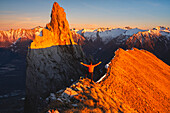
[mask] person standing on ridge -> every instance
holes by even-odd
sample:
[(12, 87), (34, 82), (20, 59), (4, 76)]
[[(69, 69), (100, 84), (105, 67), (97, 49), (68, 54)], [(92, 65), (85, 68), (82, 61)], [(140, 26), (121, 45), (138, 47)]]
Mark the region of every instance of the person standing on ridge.
[[(88, 67), (89, 74), (91, 74), (91, 83), (93, 80), (93, 75), (94, 67), (98, 66), (98, 65), (102, 63), (100, 62), (94, 65), (93, 66), (91, 61), (90, 65), (85, 64), (82, 62), (79, 63), (87, 67)], [(86, 79), (87, 75), (87, 73), (85, 76)]]

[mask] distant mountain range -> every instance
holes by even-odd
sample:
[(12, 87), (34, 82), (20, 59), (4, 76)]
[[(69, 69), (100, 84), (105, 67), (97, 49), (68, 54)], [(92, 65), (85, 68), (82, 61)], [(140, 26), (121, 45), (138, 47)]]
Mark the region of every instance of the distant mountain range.
[(155, 54), (158, 58), (162, 59), (165, 63), (170, 64), (170, 29), (167, 27), (163, 27), (159, 26), (150, 30), (144, 30), (136, 28), (132, 29), (122, 29), (118, 28), (114, 29), (104, 28), (95, 29), (93, 30), (89, 29), (75, 30), (77, 29), (71, 30), (79, 34), (85, 38), (87, 40), (83, 41), (85, 42), (82, 46), (84, 50), (84, 51), (87, 55), (91, 55), (95, 57), (96, 59), (103, 60), (107, 62), (112, 58), (114, 54), (112, 56), (111, 54), (120, 47), (124, 49), (130, 49), (134, 47), (147, 50)]
[[(134, 47), (147, 50), (153, 53), (159, 58), (169, 65), (170, 63), (170, 29), (167, 27), (158, 26), (158, 27), (148, 30), (144, 30), (136, 28), (132, 29), (133, 28), (123, 28), (125, 29), (117, 28), (113, 29), (111, 28), (107, 28), (87, 29), (83, 29), (79, 30), (75, 29), (71, 29), (71, 34), (74, 40), (78, 45), (82, 45), (82, 47), (87, 56), (91, 56), (95, 57), (95, 60), (104, 60), (105, 64), (106, 63), (113, 57), (112, 53), (118, 49), (120, 47), (126, 49), (130, 49)], [(29, 30), (22, 29), (5, 31), (0, 31), (0, 47), (4, 48), (9, 48), (13, 51), (19, 51), (26, 54), (27, 48), (30, 44), (30, 42), (34, 39), (36, 35), (38, 36), (42, 36), (42, 30), (46, 28), (41, 27), (37, 27)]]
[(40, 27), (38, 27), (31, 29), (21, 29), (13, 30), (13, 29), (6, 31), (0, 31), (0, 47), (7, 47), (13, 43), (15, 43), (17, 40), (21, 38), (22, 39), (29, 40), (27, 39), (32, 40), (33, 40), (35, 36), (35, 35), (39, 35), (41, 32), (43, 28), (39, 26)]

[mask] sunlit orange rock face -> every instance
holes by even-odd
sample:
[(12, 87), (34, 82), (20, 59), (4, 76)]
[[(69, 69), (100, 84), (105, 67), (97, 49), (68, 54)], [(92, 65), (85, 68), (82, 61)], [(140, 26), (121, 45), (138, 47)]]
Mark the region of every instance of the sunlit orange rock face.
[(32, 43), (31, 44), (30, 48), (34, 49), (43, 48), (49, 47), (57, 45), (76, 45), (76, 44), (73, 39), (70, 31), (68, 22), (66, 18), (66, 13), (65, 13), (63, 8), (59, 6), (59, 5), (56, 1), (53, 5), (51, 16), (51, 21), (46, 26), (47, 29), (43, 29), (42, 34), (42, 36), (36, 36)]
[(134, 50), (123, 51), (125, 50), (121, 49), (120, 49), (115, 53), (115, 57), (111, 62), (108, 69), (106, 78), (100, 83), (102, 86), (106, 91), (107, 92), (113, 96), (117, 97), (124, 103), (129, 105), (130, 107), (139, 112), (162, 112), (166, 113), (169, 111), (170, 101), (169, 102), (170, 96), (170, 86), (169, 88), (170, 80), (170, 66), (169, 66), (160, 60), (150, 52), (143, 50), (139, 50), (134, 48)]

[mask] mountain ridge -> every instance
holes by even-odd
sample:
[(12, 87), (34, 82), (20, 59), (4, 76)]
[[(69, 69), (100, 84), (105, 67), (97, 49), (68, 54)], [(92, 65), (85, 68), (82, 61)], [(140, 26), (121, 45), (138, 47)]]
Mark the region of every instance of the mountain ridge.
[(134, 48), (131, 50), (124, 50), (120, 48), (115, 52), (115, 56), (108, 65), (107, 72), (103, 79), (99, 82), (95, 83), (95, 82), (90, 83), (90, 79), (79, 78), (81, 79), (74, 83), (68, 88), (67, 87), (64, 91), (60, 91), (52, 94), (53, 96), (53, 100), (51, 96), (46, 99), (49, 105), (44, 112), (53, 109), (59, 112), (100, 112), (98, 113), (107, 112), (168, 112), (170, 103), (169, 102), (169, 96), (170, 90), (169, 86), (170, 80), (170, 67), (155, 56), (151, 53), (147, 51)]

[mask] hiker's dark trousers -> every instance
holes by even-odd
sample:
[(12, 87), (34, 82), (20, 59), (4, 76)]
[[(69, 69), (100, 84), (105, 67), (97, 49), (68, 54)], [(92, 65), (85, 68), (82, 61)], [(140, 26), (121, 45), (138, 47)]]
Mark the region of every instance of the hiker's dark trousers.
[(93, 80), (93, 72), (89, 72), (90, 75), (91, 73), (91, 83)]
[[(91, 76), (91, 83), (93, 80), (93, 72), (89, 72), (89, 73)], [(85, 74), (85, 80), (87, 78), (87, 74)]]

